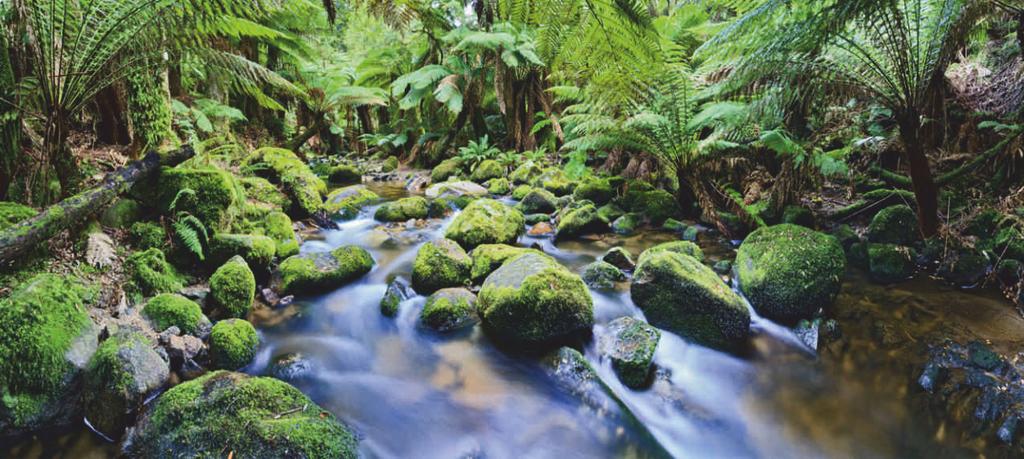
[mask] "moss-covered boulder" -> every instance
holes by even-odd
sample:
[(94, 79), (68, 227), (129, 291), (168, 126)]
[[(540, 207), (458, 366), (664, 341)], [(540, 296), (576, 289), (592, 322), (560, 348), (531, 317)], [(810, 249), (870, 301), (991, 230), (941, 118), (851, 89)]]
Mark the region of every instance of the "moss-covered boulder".
[(366, 188), (366, 185), (355, 185), (347, 187), (341, 188), (330, 193), (324, 205), (324, 209), (331, 215), (337, 218), (351, 219), (356, 217), (362, 208), (380, 199), (380, 196)]
[(909, 245), (918, 240), (919, 236), (916, 215), (913, 209), (906, 205), (898, 205), (884, 208), (874, 216), (868, 228), (867, 235), (869, 242), (885, 244)]
[(287, 383), (269, 377), (251, 377), (244, 374), (220, 371), (211, 373), (168, 390), (151, 405), (125, 443), (126, 453), (132, 457), (211, 458), (231, 455), (242, 458), (293, 457), (313, 459), (357, 458), (356, 437), (330, 413), (323, 410), (297, 389)]
[(520, 185), (514, 188), (511, 193), (511, 197), (516, 200), (521, 200), (525, 198), (532, 190), (533, 192), (533, 187), (526, 185)]
[(573, 195), (576, 200), (588, 200), (593, 202), (597, 205), (604, 205), (611, 201), (615, 196), (615, 192), (607, 179), (601, 178), (592, 178), (581, 183), (575, 188)]
[(653, 361), (655, 353), (661, 334), (659, 330), (643, 322), (632, 317), (621, 317), (607, 324), (607, 328), (598, 341), (598, 348), (602, 356), (610, 360), (614, 371), (622, 383), (631, 389), (642, 389), (650, 385), (652, 379), (654, 366)]
[(129, 256), (125, 263), (126, 270), (130, 275), (131, 285), (127, 286), (127, 290), (136, 291), (146, 296), (164, 293), (173, 293), (182, 289), (184, 279), (167, 261), (163, 252), (155, 247), (141, 252), (136, 252)]
[(525, 220), (526, 224), (531, 225), (535, 225), (543, 223), (546, 224), (551, 224), (551, 215), (540, 213), (536, 214), (531, 214), (525, 215)]
[(966, 248), (951, 250), (941, 262), (937, 271), (938, 275), (946, 281), (956, 286), (967, 287), (976, 285), (987, 276), (991, 266), (990, 262), (983, 252), (976, 249)]
[(250, 311), (255, 298), (256, 281), (253, 273), (244, 259), (236, 256), (217, 269), (210, 278), (210, 299), (214, 307), (218, 309), (218, 317), (245, 318)]
[(548, 257), (538, 250), (512, 246), (503, 244), (485, 244), (477, 247), (470, 253), (472, 260), (471, 279), (476, 283), (483, 281), (486, 277), (506, 262), (525, 253), (533, 253)]
[(419, 316), (419, 324), (423, 327), (442, 333), (447, 333), (470, 327), (476, 324), (478, 320), (476, 305), (477, 300), (476, 295), (464, 288), (445, 288), (434, 293), (427, 299), (426, 303)]
[(225, 319), (214, 324), (209, 337), (209, 354), (211, 367), (217, 369), (236, 370), (249, 364), (255, 356), (259, 345), (259, 338), (255, 329), (251, 323), (242, 319)]
[(358, 183), (362, 181), (362, 171), (354, 165), (347, 164), (343, 164), (330, 168), (328, 175), (328, 180), (332, 183), (342, 184), (353, 183)]
[(586, 204), (582, 206), (564, 213), (559, 219), (557, 227), (557, 238), (569, 238), (587, 234), (599, 233), (607, 230), (607, 225), (598, 217), (596, 207), (592, 204)]
[(609, 290), (614, 288), (616, 282), (621, 282), (626, 280), (625, 274), (617, 267), (609, 263), (602, 261), (597, 261), (585, 266), (581, 274), (582, 280), (591, 288), (602, 290)]
[(289, 257), (298, 253), (300, 248), (299, 241), (294, 230), (292, 219), (285, 212), (276, 211), (268, 213), (262, 222), (262, 227), (265, 235), (273, 240), (275, 244), (275, 254), (278, 258), (283, 259)]
[(513, 244), (524, 230), (525, 221), (522, 213), (505, 205), (498, 201), (490, 199), (480, 199), (473, 202), (458, 215), (446, 231), (445, 237), (457, 242), (466, 249), (471, 249), (482, 244)]
[(400, 304), (405, 301), (415, 296), (415, 292), (413, 290), (410, 282), (403, 277), (399, 276), (394, 279), (390, 282), (380, 303), (380, 309), (383, 316), (390, 317), (394, 317), (398, 315)]
[(443, 182), (453, 177), (457, 177), (461, 172), (461, 161), (454, 158), (452, 159), (446, 159), (431, 170), (431, 181), (434, 183), (438, 183)]
[(905, 280), (914, 274), (916, 253), (909, 247), (892, 244), (882, 244), (871, 243), (867, 244), (868, 263), (870, 276), (875, 282), (884, 283), (893, 283)]
[(403, 222), (412, 219), (422, 219), (427, 218), (429, 211), (428, 201), (422, 197), (409, 197), (386, 203), (378, 208), (374, 216), (376, 220), (386, 222)]
[(798, 225), (783, 224), (757, 229), (748, 236), (741, 245), (734, 263), (734, 270), (741, 289), (760, 314), (771, 319), (789, 322), (809, 317), (820, 308), (830, 306), (839, 293), (846, 264), (845, 254), (837, 240), (830, 236)]
[(542, 345), (563, 340), (576, 334), (589, 331), (594, 322), (592, 300), (586, 286), (580, 278), (549, 258), (538, 254), (526, 253), (507, 262), (487, 277), (479, 293), (479, 308), (482, 319), (488, 332), (502, 342), (532, 345)]
[(323, 196), (327, 191), (327, 184), (313, 173), (307, 164), (301, 160), (291, 151), (279, 148), (265, 147), (252, 152), (246, 160), (246, 165), (266, 165), (265, 171), (272, 179), (280, 182), (285, 191), (292, 199), (293, 207), (288, 211), (298, 217), (304, 218), (319, 212), (324, 206)]
[(702, 344), (718, 348), (735, 348), (743, 344), (749, 335), (750, 314), (743, 300), (734, 292), (709, 268), (693, 257), (666, 250), (645, 255), (635, 269), (631, 289), (632, 300), (642, 310), (651, 324)]
[(484, 160), (478, 164), (471, 174), (471, 180), (478, 183), (483, 183), (493, 179), (504, 177), (507, 174), (505, 169), (497, 160)]
[(251, 266), (254, 271), (265, 272), (276, 254), (277, 246), (274, 240), (267, 236), (248, 234), (232, 234), (220, 233), (211, 238), (210, 243), (208, 261), (215, 266), (219, 265), (236, 256), (240, 256)]
[(9, 297), (0, 300), (0, 434), (13, 435), (70, 423), (79, 406), (77, 399), (81, 385), (81, 371), (96, 350), (99, 328), (92, 323), (86, 311), (86, 304), (96, 293), (72, 279), (45, 272), (15, 286)]
[(510, 181), (514, 184), (527, 184), (533, 181), (533, 180), (544, 172), (534, 161), (530, 160), (517, 167), (509, 176)]
[(487, 181), (486, 186), (490, 194), (495, 195), (505, 195), (510, 192), (511, 186), (507, 178), (503, 177), (499, 178), (495, 178)]
[(610, 225), (613, 232), (619, 235), (631, 235), (635, 233), (637, 228), (641, 223), (640, 215), (633, 213), (627, 213), (614, 220)]
[(386, 158), (381, 167), (381, 171), (386, 173), (395, 171), (399, 168), (400, 164), (399, 159), (395, 156), (390, 156)]
[(137, 408), (141, 407), (147, 396), (162, 388), (168, 381), (170, 373), (168, 361), (155, 350), (155, 344), (148, 338), (138, 333), (123, 333), (109, 338), (102, 343), (90, 360), (85, 370), (83, 401), (84, 414), (92, 426), (110, 438), (117, 439), (132, 420), (131, 416)]
[(684, 233), (688, 227), (688, 225), (680, 221), (673, 218), (668, 218), (663, 223), (661, 227), (663, 230), (678, 234), (680, 235)]
[(179, 294), (160, 294), (148, 300), (142, 309), (142, 315), (150, 321), (154, 329), (161, 332), (173, 326), (178, 327), (183, 333), (192, 334), (203, 334), (204, 329), (209, 329), (210, 322), (203, 313), (201, 307), (193, 301)]
[(289, 209), (292, 204), (291, 198), (283, 192), (275, 185), (263, 177), (244, 177), (239, 180), (245, 192), (246, 197), (252, 202), (260, 203), (269, 208), (285, 209)]
[(0, 231), (1, 231), (22, 221), (35, 216), (37, 213), (33, 208), (12, 202), (0, 201)]
[(447, 198), (455, 200), (462, 199), (472, 199), (487, 196), (489, 191), (482, 186), (473, 182), (467, 181), (450, 181), (432, 185), (425, 191), (425, 195), (428, 199)]
[(610, 264), (622, 270), (631, 271), (636, 267), (631, 253), (627, 249), (620, 247), (613, 247), (606, 252), (602, 257), (601, 260)]
[(847, 224), (843, 224), (833, 229), (831, 234), (841, 245), (845, 250), (849, 251), (852, 245), (860, 241), (859, 235), (855, 232), (851, 226)]
[(129, 234), (129, 240), (136, 249), (143, 250), (154, 248), (160, 249), (166, 245), (168, 238), (166, 230), (159, 224), (151, 222), (136, 222), (130, 227)]
[(221, 230), (229, 227), (240, 214), (244, 199), (241, 185), (237, 183), (232, 175), (226, 171), (214, 168), (195, 169), (183, 168), (162, 168), (159, 178), (158, 193), (159, 206), (163, 212), (172, 213), (170, 207), (174, 204), (174, 210), (188, 212), (195, 216), (210, 230)]
[(784, 208), (781, 220), (781, 223), (787, 223), (811, 228), (815, 228), (815, 218), (812, 212), (808, 209), (801, 206), (789, 205)]
[(669, 251), (690, 256), (701, 262), (704, 260), (704, 254), (701, 248), (693, 242), (687, 241), (673, 241), (660, 244), (649, 248), (643, 252), (641, 254), (637, 261), (639, 263), (643, 261), (645, 257), (658, 252)]
[(443, 288), (463, 286), (469, 281), (472, 261), (466, 251), (455, 242), (448, 239), (440, 239), (435, 241), (425, 243), (421, 246), (413, 263), (412, 278), (413, 287), (421, 294), (428, 294)]
[(607, 204), (598, 208), (598, 216), (604, 223), (612, 224), (616, 220), (626, 214), (620, 207), (614, 204)]
[(287, 294), (299, 294), (314, 293), (339, 287), (369, 272), (375, 263), (371, 255), (363, 248), (351, 245), (344, 246), (327, 253), (308, 253), (292, 256), (281, 263), (279, 267), (280, 290)]
[(540, 175), (533, 179), (530, 184), (536, 187), (545, 189), (553, 193), (558, 196), (563, 196), (571, 194), (576, 186), (576, 182), (572, 181), (560, 168), (549, 168)]
[(520, 200), (519, 209), (526, 214), (534, 214), (539, 213), (550, 214), (556, 210), (557, 202), (557, 197), (549, 191), (544, 189), (532, 189)]
[(125, 198), (117, 200), (101, 213), (100, 223), (107, 227), (116, 228), (127, 228), (141, 218), (142, 214), (142, 207), (140, 203), (132, 199)]
[(642, 215), (653, 225), (662, 225), (666, 219), (680, 216), (681, 211), (678, 204), (674, 196), (669, 192), (662, 190), (653, 190), (638, 193), (629, 208), (629, 211)]

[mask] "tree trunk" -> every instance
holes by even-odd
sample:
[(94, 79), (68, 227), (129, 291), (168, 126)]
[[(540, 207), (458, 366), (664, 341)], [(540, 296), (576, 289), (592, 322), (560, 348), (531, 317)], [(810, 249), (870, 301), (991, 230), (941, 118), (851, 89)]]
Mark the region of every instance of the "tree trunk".
[(95, 98), (99, 114), (99, 124), (96, 130), (98, 139), (102, 142), (112, 145), (128, 145), (132, 143), (132, 137), (129, 122), (128, 107), (119, 85), (115, 84), (99, 92)]
[(926, 155), (920, 139), (920, 117), (916, 110), (908, 110), (902, 114), (898, 115), (898, 121), (909, 165), (912, 186), (918, 208), (917, 213), (919, 229), (924, 238), (930, 238), (937, 234), (939, 225), (937, 187), (934, 181)]
[(154, 151), (145, 156), (142, 160), (134, 162), (119, 170), (109, 173), (99, 186), (57, 203), (33, 217), (7, 229), (0, 233), (0, 271), (4, 271), (23, 254), (47, 240), (62, 230), (83, 222), (86, 218), (100, 210), (129, 188), (139, 180), (157, 171), (161, 165), (173, 166), (193, 156), (194, 153), (189, 146), (163, 156)]

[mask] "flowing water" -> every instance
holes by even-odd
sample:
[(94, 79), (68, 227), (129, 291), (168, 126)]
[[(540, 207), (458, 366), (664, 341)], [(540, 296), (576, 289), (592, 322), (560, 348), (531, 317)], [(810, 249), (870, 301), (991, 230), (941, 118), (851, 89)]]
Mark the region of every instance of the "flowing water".
[[(398, 274), (408, 277), (418, 246), (441, 235), (454, 216), (417, 226), (386, 228), (372, 219), (374, 208), (368, 208), (358, 219), (342, 223), (339, 230), (323, 231), (301, 247), (306, 252), (326, 251), (349, 243), (368, 248), (378, 264), (360, 280), (323, 295), (301, 298), (282, 310), (258, 309), (253, 318), (263, 341), (257, 359), (243, 371), (264, 375), (281, 356), (301, 356), (306, 370), (292, 382), (326, 409), (335, 413), (360, 434), (362, 455), (377, 458), (524, 458), (658, 457), (663, 451), (642, 440), (645, 428), (670, 455), (678, 457), (961, 457), (969, 454), (951, 447), (952, 438), (936, 436), (933, 424), (918, 420), (906, 394), (916, 389), (900, 350), (884, 349), (870, 335), (874, 322), (860, 322), (910, 307), (933, 311), (934, 323), (963, 312), (964, 318), (988, 310), (1006, 330), (1020, 330), (1021, 321), (1011, 307), (991, 291), (954, 291), (926, 278), (893, 288), (872, 285), (851, 272), (835, 308), (847, 335), (842, 350), (823, 350), (820, 358), (788, 329), (755, 316), (751, 351), (736, 356), (692, 344), (664, 331), (655, 356), (658, 373), (654, 387), (638, 392), (620, 385), (608, 362), (601, 359), (592, 341), (583, 352), (605, 383), (639, 420), (640, 427), (583, 404), (550, 380), (536, 357), (513, 355), (494, 346), (479, 328), (452, 336), (440, 336), (417, 327), (417, 316), (426, 299), (420, 295), (402, 303), (397, 319), (382, 316), (378, 305), (389, 281)], [(555, 244), (551, 239), (522, 237), (520, 245), (537, 246), (576, 272), (612, 247), (624, 246), (637, 255), (645, 248), (674, 238), (668, 233), (650, 232), (627, 238), (604, 236)], [(29, 440), (0, 450), (16, 457), (106, 457), (118, 450), (85, 431)], [(594, 336), (600, 336), (609, 320), (623, 316), (643, 317), (623, 284), (613, 292), (593, 292), (596, 321)], [(732, 258), (729, 243), (708, 239), (700, 241), (709, 259)], [(402, 196), (405, 188), (393, 185), (373, 185), (375, 191), (390, 199)]]

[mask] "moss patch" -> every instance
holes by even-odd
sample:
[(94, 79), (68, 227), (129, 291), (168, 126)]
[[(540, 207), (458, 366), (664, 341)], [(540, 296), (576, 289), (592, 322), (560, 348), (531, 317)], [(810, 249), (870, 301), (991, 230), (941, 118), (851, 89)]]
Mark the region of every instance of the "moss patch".
[(474, 169), (471, 175), (471, 180), (478, 183), (483, 183), (489, 180), (504, 177), (506, 173), (505, 168), (502, 166), (495, 160), (484, 160)]
[(471, 249), (482, 244), (503, 244), (514, 243), (524, 230), (525, 221), (522, 213), (506, 206), (500, 202), (490, 199), (480, 199), (473, 202), (459, 215), (455, 219), (447, 230), (445, 237), (455, 241), (467, 249)]
[(421, 326), (443, 333), (450, 332), (470, 326), (477, 322), (476, 311), (476, 296), (464, 288), (446, 288), (436, 292), (429, 297), (419, 317), (419, 322)]
[(869, 272), (873, 281), (881, 283), (893, 283), (905, 280), (913, 275), (916, 266), (915, 261), (916, 256), (912, 248), (901, 246), (893, 244), (884, 244), (868, 243), (867, 248)]
[(525, 253), (533, 253), (545, 256), (542, 252), (532, 249), (511, 246), (503, 244), (485, 244), (477, 247), (471, 252), (472, 264), (471, 277), (474, 282), (479, 282), (506, 262)]
[(228, 228), (241, 212), (244, 201), (241, 190), (230, 173), (216, 168), (195, 169), (179, 168), (162, 168), (159, 180), (159, 203), (162, 210), (169, 213), (172, 202), (176, 211), (186, 211), (197, 217), (208, 229), (217, 230)]
[(118, 199), (101, 214), (100, 221), (105, 227), (120, 228), (125, 228), (140, 219), (142, 213), (141, 204), (135, 200), (129, 199)]
[(253, 273), (244, 259), (236, 256), (216, 270), (210, 279), (210, 298), (216, 307), (220, 308), (224, 317), (245, 318), (251, 309), (255, 296), (256, 282)]
[(422, 197), (409, 197), (383, 204), (375, 213), (374, 218), (379, 221), (390, 222), (403, 222), (412, 219), (422, 219), (427, 218), (429, 211), (429, 206), (427, 200)]
[(626, 281), (626, 276), (620, 269), (615, 266), (603, 261), (597, 261), (587, 265), (583, 270), (581, 274), (582, 279), (589, 287), (597, 289), (608, 290), (613, 289), (616, 282)]
[(607, 229), (607, 226), (598, 216), (596, 207), (592, 204), (584, 204), (583, 206), (569, 211), (560, 217), (557, 228), (557, 234), (559, 238), (572, 237), (581, 235), (601, 232)]
[(557, 204), (557, 197), (552, 193), (544, 189), (531, 189), (531, 191), (524, 196), (519, 204), (519, 208), (523, 213), (528, 214), (542, 213), (547, 214), (555, 212)]
[(234, 370), (245, 366), (255, 357), (259, 343), (259, 339), (255, 329), (251, 323), (242, 319), (228, 319), (217, 322), (210, 332), (209, 342), (210, 362), (213, 368)]
[(140, 252), (136, 252), (129, 256), (126, 262), (126, 268), (131, 275), (132, 285), (128, 286), (128, 290), (137, 291), (143, 295), (148, 296), (163, 293), (173, 293), (182, 289), (184, 279), (166, 260), (164, 253), (158, 249), (153, 248)]
[(164, 247), (168, 241), (168, 237), (166, 231), (160, 224), (149, 222), (137, 222), (132, 225), (129, 232), (131, 242), (137, 250), (145, 250), (155, 248), (159, 249)]
[(915, 212), (907, 205), (896, 205), (884, 209), (876, 214), (868, 228), (867, 235), (869, 242), (902, 245), (909, 245), (919, 239), (917, 220)]
[(413, 263), (412, 284), (418, 293), (427, 294), (443, 288), (464, 286), (469, 279), (472, 263), (471, 259), (459, 245), (453, 241), (446, 239), (441, 239), (436, 241), (428, 242), (421, 246)]
[(461, 161), (454, 158), (452, 159), (446, 159), (436, 166), (431, 172), (431, 181), (435, 183), (443, 182), (453, 177), (457, 177), (461, 172)]
[(291, 294), (312, 293), (338, 287), (367, 273), (373, 268), (374, 261), (370, 253), (358, 246), (344, 246), (327, 253), (315, 253), (295, 255), (282, 262), (279, 268), (281, 280), (281, 290), (285, 293)]
[(600, 352), (611, 360), (613, 369), (625, 386), (635, 389), (641, 389), (649, 385), (652, 376), (654, 355), (661, 335), (660, 331), (641, 321), (631, 317), (621, 317), (610, 322), (607, 327), (606, 334), (599, 342)]
[(183, 333), (194, 334), (209, 321), (203, 314), (200, 306), (196, 303), (183, 296), (176, 294), (160, 294), (148, 300), (142, 310), (143, 316), (150, 320), (157, 331), (163, 331), (173, 326), (177, 326)]
[(30, 207), (11, 202), (0, 201), (0, 230), (3, 230), (20, 222), (35, 216), (38, 213)]
[(704, 255), (702, 249), (695, 243), (688, 241), (673, 241), (671, 242), (663, 243), (650, 248), (642, 252), (637, 262), (642, 262), (645, 257), (651, 254), (667, 251), (687, 255), (694, 258), (699, 261), (704, 261)]
[(589, 200), (598, 205), (603, 205), (609, 202), (615, 197), (615, 193), (610, 183), (607, 179), (599, 178), (592, 178), (583, 182), (574, 190), (573, 195), (577, 200)]
[(380, 196), (369, 190), (363, 185), (354, 185), (333, 191), (328, 197), (324, 207), (327, 212), (337, 218), (344, 218), (348, 219), (355, 218), (363, 207), (380, 199)]
[(527, 161), (515, 169), (509, 176), (509, 180), (514, 184), (526, 184), (531, 182), (535, 178), (543, 173), (542, 169), (533, 161)]
[(236, 256), (240, 256), (256, 270), (266, 270), (273, 259), (277, 250), (277, 245), (274, 240), (267, 236), (246, 234), (222, 234), (214, 235), (210, 242), (210, 251), (209, 262), (215, 266), (223, 263)]
[(270, 176), (281, 183), (286, 193), (292, 198), (293, 204), (292, 212), (300, 217), (306, 217), (319, 211), (323, 206), (323, 196), (327, 191), (326, 183), (313, 173), (308, 166), (303, 162), (291, 151), (285, 149), (268, 147), (253, 151), (247, 159), (246, 164), (251, 166), (260, 164), (267, 166)]

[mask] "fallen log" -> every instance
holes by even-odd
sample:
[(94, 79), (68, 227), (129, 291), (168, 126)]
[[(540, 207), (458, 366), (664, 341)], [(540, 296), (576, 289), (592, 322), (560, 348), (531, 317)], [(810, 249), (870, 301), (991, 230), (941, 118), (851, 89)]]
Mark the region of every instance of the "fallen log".
[(23, 254), (47, 240), (62, 230), (82, 222), (88, 217), (102, 209), (140, 180), (156, 172), (162, 166), (174, 166), (193, 156), (194, 152), (189, 146), (162, 155), (154, 151), (149, 153), (143, 158), (107, 175), (98, 186), (66, 199), (45, 209), (35, 216), (0, 232), (0, 271), (6, 270)]

